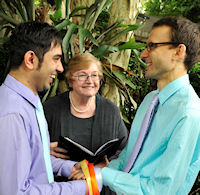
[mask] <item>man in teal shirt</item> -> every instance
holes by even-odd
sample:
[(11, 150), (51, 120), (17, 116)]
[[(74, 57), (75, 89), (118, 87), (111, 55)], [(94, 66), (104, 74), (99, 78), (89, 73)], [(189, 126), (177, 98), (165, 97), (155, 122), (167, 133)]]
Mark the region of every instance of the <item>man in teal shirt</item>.
[[(110, 162), (109, 166), (102, 168), (103, 184), (109, 187), (118, 194), (133, 195), (137, 194), (154, 195), (175, 195), (173, 194), (181, 195), (188, 194), (194, 183), (200, 169), (200, 100), (190, 83), (189, 78), (187, 73), (194, 64), (200, 61), (200, 33), (197, 27), (191, 22), (182, 18), (169, 17), (158, 20), (154, 25), (147, 42), (147, 48), (141, 53), (141, 58), (145, 59), (147, 66), (146, 77), (156, 79), (158, 89), (152, 92), (147, 95), (138, 109), (132, 125), (128, 144), (117, 159)], [(138, 156), (129, 173), (122, 171), (125, 167), (138, 137), (142, 121), (151, 101), (157, 92), (159, 95), (159, 104), (155, 113), (148, 133)]]

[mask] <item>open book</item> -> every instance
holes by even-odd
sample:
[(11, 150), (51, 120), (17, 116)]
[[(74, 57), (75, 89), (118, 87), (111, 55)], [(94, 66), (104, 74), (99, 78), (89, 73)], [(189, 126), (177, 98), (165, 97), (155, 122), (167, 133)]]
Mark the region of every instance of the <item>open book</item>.
[(70, 156), (71, 160), (78, 161), (84, 160), (85, 159), (92, 163), (96, 164), (102, 161), (105, 154), (108, 158), (115, 154), (123, 138), (119, 139), (118, 138), (111, 140), (107, 142), (97, 149), (98, 150), (94, 153), (89, 150), (83, 146), (70, 139), (69, 138), (60, 136), (58, 144), (58, 147), (60, 147), (64, 148), (68, 151), (67, 155)]

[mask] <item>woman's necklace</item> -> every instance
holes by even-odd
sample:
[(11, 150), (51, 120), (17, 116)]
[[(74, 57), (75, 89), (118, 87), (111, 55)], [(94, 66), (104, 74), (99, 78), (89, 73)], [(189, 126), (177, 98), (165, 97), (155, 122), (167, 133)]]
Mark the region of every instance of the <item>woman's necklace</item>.
[(77, 108), (75, 106), (72, 101), (71, 96), (71, 92), (69, 92), (69, 97), (70, 103), (75, 111), (80, 113), (84, 113), (84, 112), (88, 111), (89, 107), (90, 109), (91, 98), (90, 101), (88, 104), (86, 109), (84, 110), (80, 110)]

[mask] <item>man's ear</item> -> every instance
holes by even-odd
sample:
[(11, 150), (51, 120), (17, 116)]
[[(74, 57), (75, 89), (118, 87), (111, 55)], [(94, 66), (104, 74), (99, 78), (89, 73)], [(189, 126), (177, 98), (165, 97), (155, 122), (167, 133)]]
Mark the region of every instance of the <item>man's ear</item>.
[(176, 60), (181, 61), (183, 61), (183, 63), (186, 57), (186, 46), (183, 44), (179, 44), (177, 48), (176, 49), (175, 56)]
[(37, 61), (37, 57), (34, 52), (30, 50), (31, 51), (27, 51), (24, 56), (24, 62), (25, 68), (30, 69), (28, 70), (33, 70), (35, 68), (36, 64), (35, 64), (38, 60)]

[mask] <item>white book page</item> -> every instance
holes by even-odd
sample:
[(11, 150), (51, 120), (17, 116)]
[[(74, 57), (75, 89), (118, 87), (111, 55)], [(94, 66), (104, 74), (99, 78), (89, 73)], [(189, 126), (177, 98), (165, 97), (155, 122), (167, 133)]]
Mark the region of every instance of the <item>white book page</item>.
[(91, 155), (91, 156), (95, 156), (96, 155), (89, 150), (83, 146), (66, 137), (64, 137), (64, 138), (78, 147), (82, 150)]
[(103, 148), (110, 143), (120, 140), (117, 138), (112, 140), (111, 140), (107, 142), (104, 144), (99, 148), (98, 149), (95, 153), (95, 156), (99, 151), (103, 150), (101, 149)]

